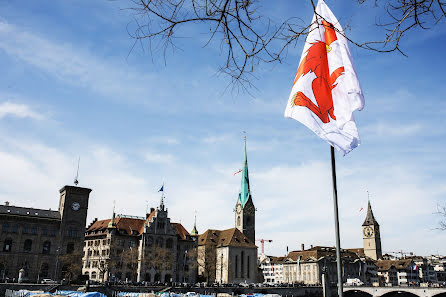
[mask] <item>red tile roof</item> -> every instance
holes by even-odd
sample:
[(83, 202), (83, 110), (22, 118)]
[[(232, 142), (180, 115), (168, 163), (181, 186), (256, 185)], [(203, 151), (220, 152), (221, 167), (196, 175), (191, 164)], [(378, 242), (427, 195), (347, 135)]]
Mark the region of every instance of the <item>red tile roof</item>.
[[(133, 218), (128, 218), (122, 217), (124, 218), (117, 217), (119, 218), (115, 218), (115, 222), (118, 231), (124, 230), (128, 235), (140, 235), (143, 233), (145, 220)], [(112, 219), (105, 219), (107, 220), (102, 220), (94, 222), (87, 230), (87, 232), (98, 231), (103, 231), (108, 228), (109, 223)]]
[(200, 245), (230, 246), (251, 247), (256, 247), (256, 245), (245, 235), (236, 228), (232, 228), (225, 230), (216, 230), (208, 229), (206, 232), (199, 236), (198, 243)]
[(190, 236), (189, 232), (181, 225), (183, 224), (177, 223), (171, 223), (171, 224), (175, 229), (177, 234), (181, 240), (186, 240), (188, 235), (189, 236)]

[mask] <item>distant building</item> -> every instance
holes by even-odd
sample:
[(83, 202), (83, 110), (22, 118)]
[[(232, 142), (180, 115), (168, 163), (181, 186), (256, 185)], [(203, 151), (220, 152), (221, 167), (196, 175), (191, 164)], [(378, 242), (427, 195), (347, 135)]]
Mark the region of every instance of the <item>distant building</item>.
[(375, 260), (382, 258), (381, 239), (380, 234), (380, 230), (379, 225), (374, 216), (370, 202), (368, 200), (368, 205), (367, 214), (365, 220), (363, 224), (363, 239), (364, 251), (364, 255)]
[(260, 267), (262, 271), (263, 275), (264, 283), (270, 285), (278, 284), (283, 283), (283, 264), (286, 258), (286, 257), (265, 256), (265, 257), (260, 260)]
[(258, 282), (257, 273), (258, 268), (257, 261), (257, 247), (255, 244), (255, 209), (250, 190), (246, 146), (246, 139), (245, 139), (244, 162), (241, 180), (241, 189), (235, 207), (235, 228), (224, 230), (219, 230), (209, 229), (198, 237), (198, 252), (197, 256), (198, 270), (198, 275), (201, 281), (224, 283), (237, 283), (244, 282), (251, 283)]
[[(326, 279), (328, 283), (337, 283), (336, 251), (334, 247), (327, 247), (317, 246), (306, 250), (294, 251), (290, 252), (284, 261), (283, 266), (283, 283), (297, 283), (313, 285), (322, 285), (322, 274), (325, 270)], [(349, 278), (361, 278), (361, 268), (362, 263), (357, 254), (348, 250), (341, 250), (341, 254), (343, 275), (343, 280), (345, 281)]]
[(91, 189), (72, 186), (64, 186), (60, 191), (59, 207), (57, 211), (12, 206), (8, 202), (0, 206), (0, 222), (1, 226), (0, 243), (0, 278), (19, 279), (19, 273), (22, 280), (35, 281), (45, 278), (58, 280), (64, 277), (74, 278), (80, 273), (81, 261), (78, 255), (82, 253), (89, 198)]
[(83, 262), (83, 274), (88, 276), (90, 280), (105, 281), (144, 281), (152, 283), (159, 282), (165, 283), (174, 282), (184, 282), (195, 283), (196, 279), (196, 241), (180, 223), (171, 223), (162, 198), (160, 205), (157, 209), (152, 208), (146, 218), (121, 215), (114, 216), (110, 219), (99, 221), (95, 220), (86, 230)]
[(378, 274), (380, 278), (382, 285), (394, 285), (404, 286), (415, 285), (419, 285), (420, 281), (418, 268), (412, 259), (402, 259), (398, 260), (378, 260), (376, 263), (378, 267)]

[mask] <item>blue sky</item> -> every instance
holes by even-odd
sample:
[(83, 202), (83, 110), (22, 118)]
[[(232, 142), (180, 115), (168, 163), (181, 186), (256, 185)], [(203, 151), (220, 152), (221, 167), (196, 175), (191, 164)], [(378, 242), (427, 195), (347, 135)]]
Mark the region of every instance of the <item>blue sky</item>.
[[(0, 201), (9, 201), (14, 205), (57, 209), (58, 191), (63, 185), (72, 183), (80, 155), (80, 186), (92, 188), (88, 220), (110, 217), (114, 199), (118, 213), (143, 216), (147, 204), (157, 206), (160, 197), (157, 191), (164, 180), (167, 207), (172, 221), (181, 222), (188, 230), (192, 229), (195, 210), (200, 233), (209, 228), (229, 228), (234, 226), (233, 210), (240, 186), (240, 175), (233, 176), (243, 162), (243, 131), (247, 131), (249, 169), (256, 212), (257, 238), (274, 239), (266, 248), (268, 254), (283, 255), (288, 245), (290, 250), (301, 248), (299, 244), (334, 245), (334, 233), (329, 155), (329, 146), (297, 121), (283, 118), (283, 114), (302, 49), (302, 42), (290, 50), (283, 64), (261, 65), (256, 74), (254, 95), (224, 92), (229, 80), (216, 72), (222, 60), (218, 41), (203, 49), (205, 37), (202, 28), (185, 28), (178, 40), (180, 49), (168, 52), (166, 66), (162, 55), (152, 56), (138, 45), (131, 51), (133, 41), (127, 33), (127, 26), (133, 19), (126, 1), (41, 1), (0, 2), (0, 64), (3, 70), (0, 83)], [(402, 43), (408, 58), (396, 53), (380, 54), (350, 46), (367, 103), (364, 110), (355, 114), (362, 145), (346, 156), (337, 158), (342, 248), (362, 247), (362, 225), (368, 190), (376, 218), (381, 225), (383, 251), (412, 251), (421, 255), (445, 253), (446, 232), (436, 230), (439, 217), (434, 215), (438, 203), (446, 203), (445, 168), (446, 86), (444, 77), (446, 32), (444, 20), (431, 30), (413, 32)], [(379, 9), (326, 0), (342, 24), (350, 23), (349, 36), (361, 41), (376, 37), (379, 33), (373, 25)], [(281, 1), (262, 8), (277, 20), (295, 14), (310, 23), (312, 16), (309, 1)]]

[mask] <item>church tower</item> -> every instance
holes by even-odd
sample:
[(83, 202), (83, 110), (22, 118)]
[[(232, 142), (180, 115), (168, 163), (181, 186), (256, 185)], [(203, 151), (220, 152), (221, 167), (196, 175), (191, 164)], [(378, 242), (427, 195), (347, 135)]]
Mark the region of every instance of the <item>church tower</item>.
[(241, 187), (240, 191), (235, 208), (235, 227), (244, 234), (255, 244), (255, 209), (254, 205), (250, 191), (248, 169), (247, 157), (246, 146), (246, 136), (245, 138), (244, 163), (243, 165), (241, 181)]
[(365, 255), (375, 260), (382, 258), (381, 240), (380, 235), (379, 225), (374, 217), (371, 206), (370, 201), (368, 201), (367, 215), (363, 224), (363, 239), (364, 251)]

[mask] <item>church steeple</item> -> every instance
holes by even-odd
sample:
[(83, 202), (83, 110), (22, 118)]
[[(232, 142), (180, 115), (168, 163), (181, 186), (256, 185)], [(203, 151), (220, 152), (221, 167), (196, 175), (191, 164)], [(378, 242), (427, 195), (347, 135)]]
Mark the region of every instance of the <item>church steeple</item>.
[(370, 199), (368, 203), (367, 215), (362, 226), (363, 232), (363, 239), (364, 253), (366, 256), (376, 260), (380, 259), (382, 256), (381, 240), (380, 233), (380, 229), (379, 225), (374, 216), (371, 206)]
[(241, 187), (236, 204), (235, 211), (235, 226), (238, 230), (244, 234), (253, 242), (255, 242), (255, 211), (256, 211), (250, 191), (247, 156), (246, 145), (246, 135), (244, 141), (244, 162), (242, 172), (241, 183)]
[(192, 237), (198, 237), (199, 234), (196, 226), (196, 213), (195, 216), (194, 225), (193, 229), (190, 234)]
[(371, 206), (370, 199), (368, 202), (368, 206), (367, 213), (366, 217), (362, 226), (379, 225), (374, 216), (373, 213)]
[[(113, 206), (113, 210), (112, 219), (110, 221), (108, 225), (108, 228), (117, 228), (117, 226), (115, 220), (115, 206), (114, 204)], [(113, 203), (115, 204), (115, 202)]]
[(242, 172), (241, 183), (241, 187), (239, 196), (239, 200), (242, 205), (242, 207), (244, 207), (249, 198), (250, 194), (249, 178), (248, 169), (247, 155), (246, 144), (246, 135), (244, 138), (244, 162)]

